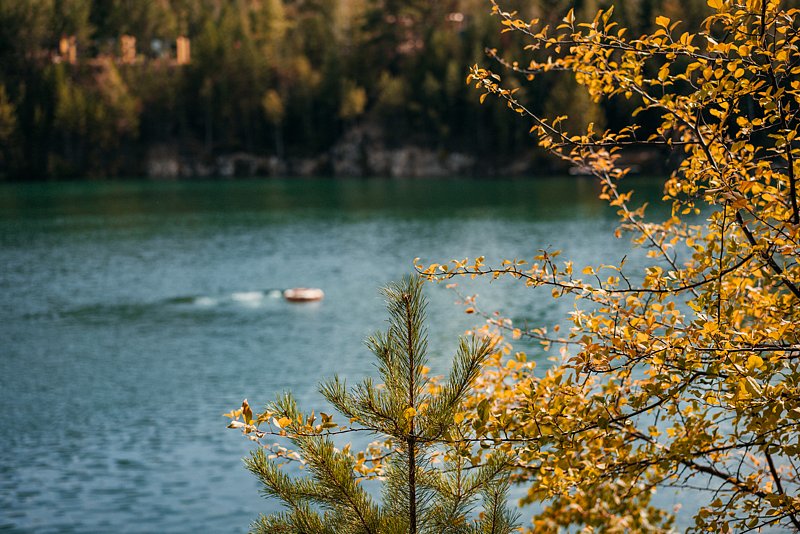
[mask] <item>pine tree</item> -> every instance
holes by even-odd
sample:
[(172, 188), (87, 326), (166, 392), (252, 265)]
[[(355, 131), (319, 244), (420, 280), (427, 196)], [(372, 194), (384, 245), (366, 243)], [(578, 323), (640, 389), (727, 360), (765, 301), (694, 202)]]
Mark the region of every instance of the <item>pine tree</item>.
[[(387, 451), (386, 460), (377, 467), (365, 468), (364, 454), (352, 455), (348, 446), (339, 451), (329, 435), (342, 430), (323, 412), (321, 425), (313, 415), (300, 412), (291, 394), (283, 394), (262, 413), (253, 416), (246, 400), (241, 408), (229, 414), (234, 420), (231, 425), (256, 440), (270, 434), (285, 435), (296, 451), (280, 456), (302, 460), (309, 476), (289, 476), (262, 446), (246, 460), (247, 468), (261, 480), (265, 496), (280, 500), (286, 508), (284, 512), (261, 517), (251, 531), (261, 533), (506, 533), (516, 530), (516, 517), (506, 509), (509, 459), (498, 452), (480, 465), (473, 465), (475, 441), (462, 412), (464, 399), (487, 357), (494, 352), (493, 342), (482, 338), (461, 339), (450, 375), (440, 384), (428, 377), (426, 363), (425, 302), (419, 280), (410, 278), (384, 289), (390, 318), (388, 330), (369, 339), (367, 344), (377, 359), (382, 386), (367, 378), (351, 389), (338, 377), (321, 384), (320, 392), (354, 427), (377, 436)], [(359, 482), (367, 472), (382, 475), (383, 484), (380, 504)], [(258, 426), (268, 421), (270, 431)], [(479, 502), (483, 512), (474, 512)]]

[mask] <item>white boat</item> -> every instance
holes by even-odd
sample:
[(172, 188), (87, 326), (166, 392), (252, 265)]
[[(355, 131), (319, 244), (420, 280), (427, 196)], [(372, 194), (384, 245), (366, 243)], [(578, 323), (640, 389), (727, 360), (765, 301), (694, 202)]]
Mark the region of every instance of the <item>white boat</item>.
[(283, 296), (287, 301), (294, 302), (309, 302), (322, 300), (324, 297), (324, 293), (321, 289), (315, 288), (291, 288), (283, 291)]

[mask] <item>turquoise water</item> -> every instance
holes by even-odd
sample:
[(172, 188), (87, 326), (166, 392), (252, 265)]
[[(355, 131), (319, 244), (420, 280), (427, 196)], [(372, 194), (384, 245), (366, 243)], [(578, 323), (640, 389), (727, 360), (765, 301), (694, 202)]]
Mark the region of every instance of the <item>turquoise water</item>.
[[(245, 397), (258, 407), (290, 388), (308, 410), (322, 406), (315, 383), (335, 373), (354, 379), (374, 371), (362, 339), (385, 325), (379, 287), (411, 271), (414, 256), (430, 262), (485, 254), (487, 260), (533, 256), (539, 248), (561, 249), (579, 265), (632, 257), (628, 241), (614, 239), (615, 213), (596, 198), (598, 187), (588, 179), (568, 178), (527, 181), (410, 180), (331, 181), (315, 180), (184, 183), (79, 183), (0, 186), (0, 513), (0, 530), (26, 532), (243, 532), (258, 513), (275, 509), (258, 495), (257, 484), (240, 463), (252, 444), (226, 428), (222, 413), (238, 406)], [(510, 282), (488, 283), (461, 284), (466, 293), (478, 292), (486, 309), (500, 309), (519, 322), (545, 325), (561, 321), (571, 305)], [(458, 335), (476, 322), (453, 304), (458, 297), (442, 285), (427, 285), (433, 370), (445, 370)], [(276, 290), (298, 286), (321, 287), (326, 300), (312, 305), (292, 305), (276, 297)], [(632, 186), (649, 199), (658, 198), (658, 181), (639, 181)]]

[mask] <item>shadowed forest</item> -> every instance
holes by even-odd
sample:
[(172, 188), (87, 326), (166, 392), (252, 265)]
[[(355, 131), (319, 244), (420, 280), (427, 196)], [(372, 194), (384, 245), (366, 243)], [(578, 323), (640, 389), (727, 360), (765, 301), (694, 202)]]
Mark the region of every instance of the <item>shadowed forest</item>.
[[(517, 32), (501, 33), (484, 0), (147, 0), (32, 0), (0, 2), (0, 177), (25, 180), (126, 176), (182, 177), (187, 176), (314, 175), (360, 176), (475, 175), (541, 174), (566, 170), (536, 151), (523, 124), (508, 120), (508, 109), (491, 99), (482, 106), (475, 90), (464, 83), (469, 65), (490, 62), (485, 49), (520, 50), (524, 44)], [(571, 126), (594, 122), (596, 128), (626, 124), (637, 101), (594, 104), (568, 73), (522, 87), (517, 95), (535, 111), (550, 116), (569, 114)], [(627, 0), (615, 2), (615, 19), (635, 33), (651, 32), (655, 12), (696, 27), (707, 13), (704, 0)], [(525, 0), (512, 3), (522, 18), (539, 18), (555, 25), (572, 6), (579, 18), (591, 17), (601, 5), (597, 1)], [(662, 154), (633, 154), (631, 163), (648, 172), (660, 172), (665, 164)], [(180, 37), (188, 44), (179, 59), (176, 44)]]

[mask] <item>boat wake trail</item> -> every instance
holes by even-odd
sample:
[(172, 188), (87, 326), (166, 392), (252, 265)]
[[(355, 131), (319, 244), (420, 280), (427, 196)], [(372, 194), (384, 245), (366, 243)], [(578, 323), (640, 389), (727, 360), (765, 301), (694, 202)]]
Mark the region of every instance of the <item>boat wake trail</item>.
[(281, 299), (283, 292), (278, 289), (270, 289), (266, 290), (244, 291), (238, 291), (220, 295), (204, 295), (175, 297), (166, 300), (167, 304), (186, 306), (195, 306), (201, 308), (210, 308), (220, 306), (228, 306), (232, 305), (250, 308), (257, 308), (263, 306), (269, 301)]

